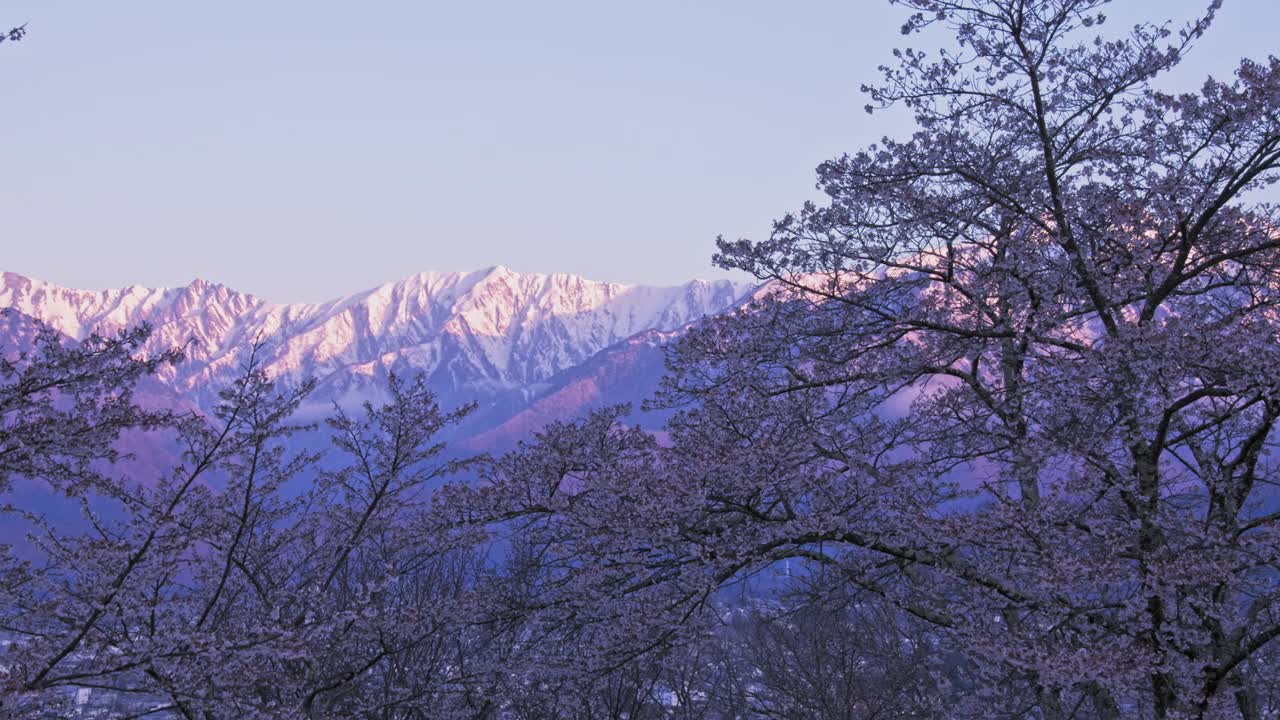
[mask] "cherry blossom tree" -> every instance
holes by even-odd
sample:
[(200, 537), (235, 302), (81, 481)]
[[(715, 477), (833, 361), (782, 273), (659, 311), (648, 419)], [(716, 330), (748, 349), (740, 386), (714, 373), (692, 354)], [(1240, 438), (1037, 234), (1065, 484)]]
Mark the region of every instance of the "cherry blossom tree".
[[(34, 352), (2, 363), (4, 473), (44, 484), (81, 504), (87, 529), (48, 522), (30, 508), (9, 507), (32, 523), (36, 558), (7, 558), (0, 617), (11, 640), (3, 656), (4, 712), (22, 717), (68, 717), (80, 692), (100, 692), (131, 714), (190, 718), (315, 717), (411, 717), (426, 707), (475, 706), (463, 661), (471, 651), (458, 608), (484, 570), (471, 548), (438, 551), (411, 530), (410, 521), (425, 510), (431, 482), (467, 463), (444, 459), (436, 435), (472, 410), (441, 411), (422, 381), (389, 380), (389, 402), (352, 417), (339, 408), (329, 422), (337, 458), (323, 464), (321, 453), (296, 449), (298, 436), (315, 428), (290, 419), (314, 383), (281, 388), (260, 369), (261, 344), (248, 351), (240, 377), (222, 392), (212, 415), (144, 412), (132, 401), (132, 384), (179, 354), (135, 358), (148, 329), (71, 344), (43, 325), (37, 327)], [(149, 429), (175, 441), (182, 459), (162, 477), (131, 477), (115, 464), (122, 430)]]
[[(1280, 209), (1266, 198), (1280, 167), (1280, 60), (1244, 61), (1231, 81), (1208, 79), (1197, 93), (1164, 93), (1158, 84), (1208, 29), (1218, 3), (1185, 26), (1147, 23), (1107, 36), (1102, 0), (897, 0), (910, 12), (903, 33), (951, 32), (953, 45), (934, 54), (906, 48), (868, 91), (871, 111), (896, 106), (912, 114), (916, 131), (820, 165), (819, 186), (830, 199), (780, 219), (766, 240), (720, 241), (717, 263), (766, 281), (749, 306), (698, 325), (674, 346), (657, 404), (675, 413), (660, 436), (625, 424), (626, 408), (603, 408), (571, 423), (555, 423), (496, 461), (451, 462), (437, 437), (471, 410), (443, 411), (421, 381), (390, 380), (387, 404), (334, 413), (324, 454), (296, 441), (314, 428), (291, 419), (310, 386), (277, 385), (251, 354), (211, 415), (144, 412), (133, 400), (134, 384), (180, 353), (139, 357), (147, 329), (73, 344), (40, 327), (33, 354), (0, 358), (0, 482), (38, 480), (82, 505), (87, 529), (58, 528), (27, 507), (7, 508), (34, 524), (39, 559), (4, 556), (0, 621), (13, 640), (0, 660), (4, 711), (23, 717), (65, 717), (71, 692), (100, 689), (135, 701), (133, 713), (195, 718), (641, 718), (807, 717), (1264, 718), (1280, 712), (1274, 669), (1280, 658), (1280, 474), (1271, 456), (1280, 409)], [(169, 472), (142, 482), (115, 466), (121, 433), (147, 431), (172, 439), (180, 458)], [(448, 479), (465, 464), (479, 481)]]
[[(135, 384), (163, 366), (181, 360), (178, 349), (144, 356), (141, 349), (151, 332), (146, 326), (107, 337), (92, 335), (80, 343), (70, 344), (54, 328), (10, 310), (0, 311), (9, 337), (21, 339), (29, 350), (0, 353), (0, 492), (9, 494), (17, 481), (43, 483), (50, 491), (80, 505), (91, 524), (99, 517), (91, 503), (132, 501), (130, 489), (103, 466), (123, 457), (116, 444), (122, 433), (166, 426), (174, 420), (170, 413), (144, 411), (132, 401)], [(57, 533), (47, 532), (37, 536), (47, 554), (42, 561), (3, 547), (3, 573), (0, 577), (0, 627), (27, 651), (19, 660), (8, 654), (2, 673), (9, 690), (5, 700), (24, 708), (28, 683), (39, 684), (78, 650), (80, 640), (102, 617), (101, 605), (85, 595), (65, 599), (76, 607), (65, 606), (45, 589), (57, 587), (66, 579), (59, 561), (75, 552)], [(24, 518), (40, 529), (49, 530), (42, 516), (32, 508), (5, 503), (6, 522), (16, 524)], [(95, 590), (109, 597), (120, 588), (108, 577)], [(88, 545), (97, 541), (86, 536)], [(12, 714), (22, 713), (8, 706)]]
[[(538, 561), (516, 609), (533, 674), (585, 677), (682, 648), (716, 621), (726, 589), (790, 562), (834, 592), (886, 603), (929, 628), (941, 658), (956, 653), (967, 683), (949, 690), (949, 715), (1062, 717), (1262, 717), (1276, 711), (1268, 680), (1280, 624), (1276, 471), (1269, 455), (1280, 405), (1276, 308), (1280, 217), (1264, 196), (1280, 163), (1280, 61), (1243, 61), (1233, 81), (1207, 80), (1198, 93), (1168, 94), (1155, 85), (1208, 28), (1218, 3), (1186, 26), (1143, 24), (1107, 38), (1101, 0), (901, 0), (912, 13), (903, 29), (908, 36), (936, 27), (953, 33), (955, 45), (935, 54), (906, 49), (868, 92), (872, 110), (899, 105), (914, 115), (916, 132), (822, 164), (818, 184), (831, 199), (781, 219), (765, 241), (721, 241), (717, 262), (769, 283), (749, 309), (705, 323), (677, 345), (659, 403), (678, 408), (665, 447), (608, 412), (555, 428), (500, 464), (483, 487), (454, 489), (444, 496), (455, 518), (530, 547)], [(931, 674), (945, 688), (945, 666)]]
[[(734, 493), (749, 525), (804, 523), (809, 533), (787, 532), (778, 540), (935, 625), (983, 667), (989, 681), (984, 706), (1033, 704), (1044, 717), (1063, 717), (1080, 707), (1100, 716), (1260, 716), (1251, 665), (1278, 634), (1274, 469), (1267, 456), (1280, 403), (1276, 325), (1277, 211), (1258, 194), (1274, 182), (1280, 157), (1280, 61), (1242, 63), (1233, 83), (1208, 79), (1199, 93), (1172, 95), (1153, 89), (1153, 81), (1183, 58), (1218, 8), (1183, 28), (1140, 24), (1118, 39), (1091, 40), (1104, 3), (1091, 0), (916, 2), (904, 33), (943, 25), (958, 44), (935, 55), (906, 49), (869, 94), (875, 107), (902, 105), (914, 113), (918, 131), (821, 165), (818, 184), (832, 200), (780, 220), (767, 241), (721, 242), (718, 263), (770, 280), (777, 291), (750, 314), (713, 324), (684, 344), (667, 395), (697, 397), (708, 405), (680, 422), (737, 432), (749, 410), (793, 425), (787, 446), (801, 472), (759, 502), (748, 485)], [(773, 443), (748, 425), (742, 443)]]

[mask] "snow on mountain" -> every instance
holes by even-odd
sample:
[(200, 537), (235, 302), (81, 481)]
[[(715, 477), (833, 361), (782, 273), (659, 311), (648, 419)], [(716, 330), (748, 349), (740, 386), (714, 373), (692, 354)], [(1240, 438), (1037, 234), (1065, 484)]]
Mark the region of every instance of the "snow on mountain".
[(548, 388), (516, 412), (500, 416), (501, 422), (484, 422), (490, 419), (481, 416), (479, 426), (490, 428), (467, 439), (465, 446), (475, 449), (489, 450), (509, 447), (552, 421), (562, 421), (581, 416), (589, 410), (612, 404), (629, 403), (633, 411), (626, 421), (652, 430), (660, 426), (668, 412), (641, 412), (642, 403), (656, 390), (665, 370), (665, 345), (680, 336), (679, 331), (648, 330), (637, 334), (601, 351), (586, 361), (560, 372), (548, 382)]
[[(704, 316), (724, 311), (749, 295), (754, 286), (726, 281), (695, 281), (676, 287), (651, 287), (592, 281), (575, 275), (517, 273), (500, 266), (473, 272), (428, 272), (320, 304), (277, 304), (200, 279), (180, 288), (149, 289), (136, 286), (100, 291), (70, 289), (13, 273), (0, 273), (0, 305), (45, 321), (70, 337), (81, 339), (93, 332), (106, 333), (145, 322), (154, 326), (154, 347), (188, 346), (188, 359), (161, 379), (177, 393), (200, 406), (209, 407), (218, 388), (238, 372), (248, 347), (258, 338), (263, 339), (266, 371), (287, 384), (312, 376), (320, 382), (311, 404), (325, 410), (335, 401), (345, 404), (375, 397), (387, 371), (423, 372), (445, 405), (475, 400), (516, 413), (551, 388), (550, 380), (640, 332), (677, 330)], [(0, 343), (9, 345), (16, 339), (3, 336)]]

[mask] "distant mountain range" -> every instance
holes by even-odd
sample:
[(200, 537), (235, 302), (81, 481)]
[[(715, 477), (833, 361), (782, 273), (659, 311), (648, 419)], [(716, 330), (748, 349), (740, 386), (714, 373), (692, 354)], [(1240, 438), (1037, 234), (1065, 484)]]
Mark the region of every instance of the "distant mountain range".
[[(663, 346), (700, 318), (735, 307), (754, 291), (753, 284), (697, 280), (675, 287), (651, 287), (592, 281), (572, 274), (528, 274), (495, 267), (472, 272), (428, 272), (320, 304), (277, 304), (202, 279), (180, 288), (149, 289), (136, 286), (102, 291), (70, 289), (14, 273), (0, 273), (0, 306), (42, 320), (75, 340), (148, 322), (154, 327), (153, 348), (187, 345), (187, 361), (161, 375), (158, 392), (174, 396), (156, 399), (210, 409), (218, 391), (239, 372), (247, 348), (259, 337), (265, 340), (265, 369), (285, 385), (313, 376), (319, 385), (302, 411), (305, 416), (327, 414), (335, 402), (348, 407), (367, 399), (377, 402), (388, 371), (423, 373), (445, 407), (475, 400), (481, 407), (453, 440), (473, 449), (501, 449), (552, 420), (570, 418), (589, 408), (615, 402), (636, 401), (650, 394), (662, 372)], [(20, 348), (30, 338), (13, 323), (0, 324), (0, 349)]]

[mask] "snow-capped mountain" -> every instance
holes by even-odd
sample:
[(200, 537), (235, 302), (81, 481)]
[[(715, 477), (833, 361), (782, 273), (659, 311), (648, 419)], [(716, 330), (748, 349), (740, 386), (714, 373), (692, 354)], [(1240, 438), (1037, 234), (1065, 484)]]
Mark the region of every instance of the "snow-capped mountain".
[[(555, 380), (616, 345), (628, 358), (637, 354), (625, 341), (642, 333), (677, 331), (704, 316), (724, 311), (749, 295), (753, 286), (725, 281), (695, 281), (676, 287), (650, 287), (591, 281), (571, 274), (527, 274), (496, 267), (472, 272), (427, 272), (328, 302), (316, 304), (278, 304), (200, 279), (180, 288), (149, 289), (136, 286), (100, 291), (70, 289), (13, 273), (0, 274), (0, 308), (10, 308), (46, 322), (72, 338), (81, 339), (93, 332), (105, 333), (146, 322), (155, 328), (151, 342), (156, 348), (186, 345), (188, 359), (160, 379), (180, 396), (197, 405), (209, 408), (217, 390), (239, 371), (247, 349), (258, 337), (264, 340), (265, 369), (286, 384), (314, 376), (320, 383), (308, 406), (325, 412), (335, 400), (344, 405), (375, 397), (388, 370), (424, 373), (445, 406), (477, 399), (488, 427), (495, 427), (531, 407), (542, 396), (557, 389)], [(652, 368), (638, 370), (637, 382), (651, 382)], [(17, 338), (0, 337), (0, 345), (13, 344)]]

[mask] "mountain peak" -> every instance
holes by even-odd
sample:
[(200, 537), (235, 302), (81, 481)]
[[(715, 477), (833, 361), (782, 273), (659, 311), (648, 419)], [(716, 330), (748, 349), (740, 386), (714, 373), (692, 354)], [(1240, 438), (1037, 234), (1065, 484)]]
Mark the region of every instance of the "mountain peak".
[(312, 376), (331, 389), (321, 402), (360, 392), (371, 376), (399, 367), (427, 374), (442, 396), (468, 397), (532, 388), (603, 349), (644, 331), (676, 331), (708, 314), (718, 313), (737, 303), (751, 288), (724, 281), (700, 281), (672, 287), (650, 287), (592, 281), (573, 274), (518, 273), (500, 265), (471, 272), (424, 272), (345, 297), (319, 304), (274, 304), (202, 278), (175, 289), (128, 288), (102, 291), (75, 290), (5, 272), (0, 290), (0, 307), (13, 307), (76, 338), (149, 322), (155, 329), (151, 342), (155, 349), (186, 345), (193, 337), (197, 342), (170, 380), (180, 392), (208, 392), (239, 370), (242, 349), (260, 335), (272, 340), (265, 370), (288, 384)]
[[(344, 406), (379, 398), (386, 374), (392, 371), (421, 374), (446, 407), (477, 399), (490, 418), (518, 410), (542, 395), (565, 373), (611, 347), (627, 348), (629, 339), (679, 333), (704, 316), (724, 311), (751, 294), (752, 287), (724, 280), (692, 282), (666, 288), (593, 281), (574, 274), (517, 273), (502, 265), (469, 272), (424, 272), (327, 302), (311, 304), (274, 304), (199, 277), (180, 288), (131, 287), (99, 291), (76, 290), (6, 272), (0, 290), (0, 307), (13, 308), (76, 339), (147, 323), (154, 328), (149, 350), (188, 346), (187, 361), (164, 369), (158, 379), (184, 401), (209, 410), (217, 400), (215, 393), (241, 371), (244, 350), (258, 338), (267, 338), (263, 370), (287, 387), (313, 377), (319, 385), (309, 398), (308, 412), (325, 413), (336, 402)], [(22, 348), (26, 334), (0, 326), (0, 346)], [(636, 382), (645, 385), (662, 362), (655, 360), (638, 376)]]
[[(224, 285), (198, 277), (189, 282), (183, 289), (200, 294), (229, 289)], [(132, 289), (141, 289), (136, 285), (131, 285), (125, 290)]]

